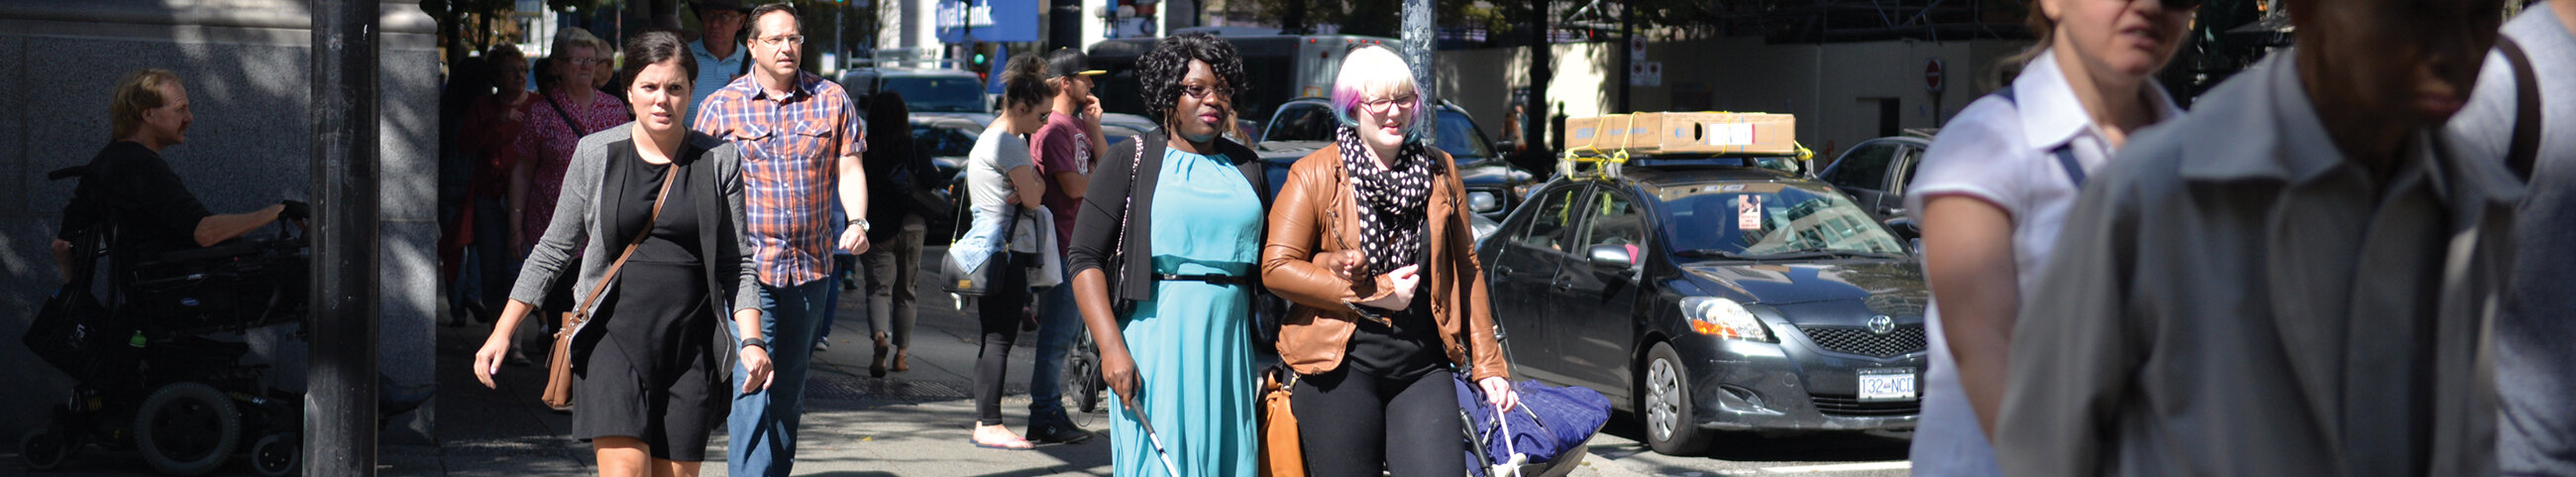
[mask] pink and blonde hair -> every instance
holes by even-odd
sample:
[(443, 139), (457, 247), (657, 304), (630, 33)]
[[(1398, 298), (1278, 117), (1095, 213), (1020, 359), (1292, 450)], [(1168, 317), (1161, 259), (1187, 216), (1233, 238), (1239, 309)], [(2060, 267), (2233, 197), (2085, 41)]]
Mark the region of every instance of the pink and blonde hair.
[(1414, 92), (1415, 98), (1410, 110), (1414, 114), (1405, 127), (1406, 142), (1418, 142), (1423, 136), (1421, 131), (1430, 126), (1430, 118), (1434, 113), (1428, 109), (1427, 98), (1423, 97), (1408, 64), (1393, 49), (1378, 45), (1363, 45), (1352, 50), (1347, 54), (1337, 76), (1329, 101), (1334, 107), (1334, 115), (1342, 126), (1355, 127), (1359, 124), (1356, 112), (1367, 98), (1365, 92), (1373, 90)]

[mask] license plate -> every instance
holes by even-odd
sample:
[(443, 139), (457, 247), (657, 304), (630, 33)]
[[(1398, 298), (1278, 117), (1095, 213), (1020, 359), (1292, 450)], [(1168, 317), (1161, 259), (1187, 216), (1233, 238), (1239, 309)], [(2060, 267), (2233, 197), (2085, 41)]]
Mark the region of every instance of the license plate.
[(1911, 368), (1873, 368), (1859, 370), (1856, 374), (1858, 380), (1859, 400), (1866, 401), (1908, 400), (1917, 397), (1915, 376)]

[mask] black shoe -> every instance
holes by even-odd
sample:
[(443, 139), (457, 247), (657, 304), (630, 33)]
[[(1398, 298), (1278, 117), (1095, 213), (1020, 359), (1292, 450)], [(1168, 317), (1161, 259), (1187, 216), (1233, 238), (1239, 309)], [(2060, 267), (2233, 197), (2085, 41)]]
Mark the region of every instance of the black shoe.
[(1060, 417), (1055, 419), (1034, 419), (1025, 437), (1028, 441), (1047, 443), (1074, 443), (1083, 441), (1093, 437), (1093, 433), (1074, 426), (1066, 419)]
[(468, 301), (463, 307), (467, 314), (473, 318), (471, 320), (482, 323), (494, 323), (497, 319), (496, 314), (490, 312), (490, 310), (480, 302)]

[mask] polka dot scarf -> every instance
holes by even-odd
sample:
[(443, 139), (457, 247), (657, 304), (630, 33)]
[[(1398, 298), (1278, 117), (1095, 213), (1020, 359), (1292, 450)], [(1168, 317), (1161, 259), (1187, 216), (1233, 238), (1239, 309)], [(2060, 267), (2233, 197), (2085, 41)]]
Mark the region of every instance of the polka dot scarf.
[(1368, 150), (1353, 127), (1344, 127), (1337, 130), (1337, 141), (1342, 159), (1356, 193), (1367, 265), (1366, 276), (1378, 276), (1417, 262), (1423, 246), (1428, 201), (1433, 180), (1430, 160), (1423, 145), (1408, 142), (1399, 148), (1390, 168), (1369, 157)]

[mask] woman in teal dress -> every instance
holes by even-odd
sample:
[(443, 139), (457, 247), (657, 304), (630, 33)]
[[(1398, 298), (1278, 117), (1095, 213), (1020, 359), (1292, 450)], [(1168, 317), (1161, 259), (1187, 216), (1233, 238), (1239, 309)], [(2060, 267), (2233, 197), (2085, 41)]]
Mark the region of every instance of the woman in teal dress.
[[(1164, 38), (1136, 63), (1149, 117), (1161, 118), (1161, 128), (1112, 149), (1094, 172), (1077, 219), (1069, 256), (1077, 305), (1100, 350), (1103, 377), (1121, 404), (1113, 407), (1111, 432), (1116, 476), (1243, 476), (1255, 472), (1254, 394), (1249, 327), (1251, 298), (1260, 287), (1255, 263), (1265, 231), (1263, 222), (1269, 200), (1262, 165), (1252, 151), (1219, 135), (1232, 117), (1231, 100), (1245, 83), (1240, 61), (1227, 43), (1201, 33)], [(1137, 407), (1156, 433), (1164, 456), (1148, 440)]]

